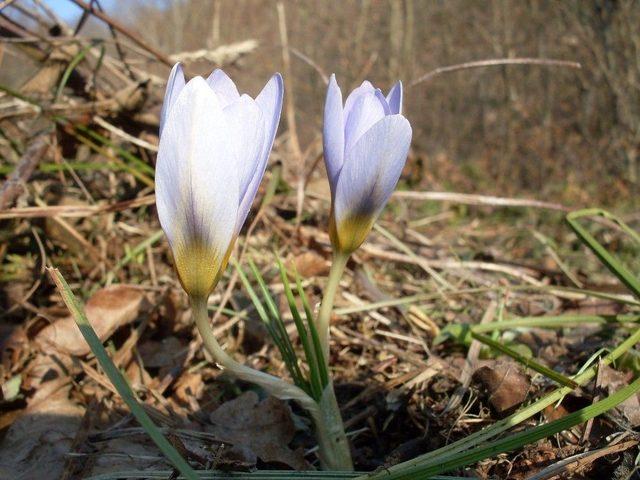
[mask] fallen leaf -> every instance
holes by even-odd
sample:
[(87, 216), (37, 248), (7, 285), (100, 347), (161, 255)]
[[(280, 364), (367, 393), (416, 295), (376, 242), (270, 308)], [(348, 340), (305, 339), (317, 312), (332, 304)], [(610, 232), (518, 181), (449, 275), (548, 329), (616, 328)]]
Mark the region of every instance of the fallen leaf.
[(137, 348), (143, 360), (145, 367), (150, 368), (170, 367), (178, 364), (182, 364), (187, 354), (187, 350), (180, 340), (173, 336), (169, 336), (159, 341), (147, 340)]
[[(137, 318), (144, 300), (144, 294), (140, 289), (130, 285), (115, 285), (98, 290), (86, 303), (85, 310), (88, 319), (99, 337), (103, 342), (108, 338), (120, 327), (131, 322)], [(83, 356), (90, 353), (90, 348), (81, 334), (73, 318), (69, 316), (58, 320), (44, 328), (36, 337), (36, 342), (47, 345), (52, 345), (65, 352), (78, 356)]]
[[(599, 367), (597, 379), (597, 387), (604, 389), (611, 395), (620, 389), (628, 386), (631, 376), (627, 373), (616, 370), (602, 363)], [(640, 401), (637, 394), (628, 398), (616, 407), (626, 418), (632, 427), (640, 426)]]
[(68, 389), (60, 389), (54, 395), (27, 408), (21, 416), (12, 423), (0, 445), (0, 478), (20, 480), (59, 478), (64, 468), (66, 456), (70, 449), (83, 416), (84, 409), (71, 401), (68, 397)]
[(220, 440), (232, 444), (231, 452), (237, 461), (245, 462), (250, 460), (252, 456), (248, 449), (264, 462), (286, 465), (295, 470), (306, 470), (310, 467), (305, 460), (301, 449), (293, 450), (288, 446), (295, 434), (295, 428), (289, 408), (286, 403), (274, 397), (268, 397), (260, 402), (257, 394), (252, 391), (247, 391), (237, 398), (223, 404), (210, 414), (210, 420), (213, 425), (208, 429)]
[(502, 361), (488, 361), (474, 372), (473, 376), (473, 380), (480, 384), (488, 395), (488, 400), (497, 413), (501, 413), (521, 404), (525, 400), (530, 387), (530, 382), (529, 377), (522, 372), (518, 364), (514, 362)]
[(295, 268), (301, 278), (306, 278), (328, 274), (330, 267), (330, 262), (314, 251), (307, 251), (291, 259), (288, 263)]

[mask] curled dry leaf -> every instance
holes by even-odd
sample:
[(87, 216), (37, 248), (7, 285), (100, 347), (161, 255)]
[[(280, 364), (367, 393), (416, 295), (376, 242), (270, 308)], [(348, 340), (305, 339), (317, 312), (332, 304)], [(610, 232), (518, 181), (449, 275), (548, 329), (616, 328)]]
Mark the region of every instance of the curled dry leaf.
[[(144, 295), (140, 289), (130, 285), (115, 285), (98, 290), (86, 303), (85, 310), (87, 317), (100, 339), (104, 341), (120, 327), (129, 323), (136, 319), (143, 305)], [(58, 320), (45, 328), (37, 335), (36, 340), (40, 345), (52, 345), (58, 349), (77, 356), (83, 356), (90, 353), (90, 348), (82, 336), (73, 318), (69, 316)]]
[(480, 384), (483, 389), (487, 394), (490, 403), (497, 413), (501, 413), (519, 405), (525, 400), (530, 387), (530, 380), (528, 376), (523, 373), (517, 363), (508, 361), (489, 361), (475, 371), (473, 375), (473, 379)]
[[(257, 394), (252, 391), (247, 391), (237, 398), (223, 404), (209, 416), (213, 426), (208, 429), (220, 440), (231, 444), (233, 448), (229, 449), (236, 462), (245, 464), (255, 462), (255, 455), (264, 462), (285, 465), (295, 470), (306, 470), (310, 468), (305, 460), (301, 449), (293, 450), (288, 446), (295, 434), (295, 428), (290, 410), (286, 403), (273, 397), (268, 397), (260, 402)], [(237, 457), (242, 453), (241, 458)]]

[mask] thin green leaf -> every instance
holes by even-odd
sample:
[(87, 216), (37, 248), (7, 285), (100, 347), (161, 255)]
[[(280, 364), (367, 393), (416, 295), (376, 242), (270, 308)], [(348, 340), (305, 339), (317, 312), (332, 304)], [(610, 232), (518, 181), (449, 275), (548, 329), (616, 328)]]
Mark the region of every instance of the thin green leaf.
[[(523, 422), (556, 402), (573, 391), (573, 388), (562, 386), (526, 407), (484, 429), (467, 436), (457, 441), (417, 457), (410, 462), (423, 463), (436, 462), (448, 455), (459, 453), (472, 449), (507, 431), (511, 428)], [(638, 329), (623, 342), (601, 359), (600, 363), (604, 365), (610, 365), (626, 352), (640, 342), (640, 329)], [(596, 375), (599, 365), (595, 364), (576, 376), (572, 379), (581, 386), (585, 385)]]
[(555, 421), (524, 430), (501, 439), (465, 452), (447, 455), (427, 464), (417, 463), (413, 461), (405, 462), (389, 468), (373, 476), (364, 475), (358, 478), (398, 480), (407, 480), (419, 478), (423, 478), (460, 468), (490, 457), (519, 448), (568, 429), (585, 422), (612, 409), (625, 400), (640, 391), (640, 377), (632, 383), (604, 399)]
[(541, 364), (530, 358), (528, 358), (512, 349), (482, 334), (475, 332), (472, 328), (471, 335), (473, 338), (495, 350), (504, 354), (512, 358), (527, 368), (529, 368), (549, 378), (562, 385), (574, 388), (578, 387), (578, 384), (572, 379)]
[(318, 372), (320, 376), (323, 388), (326, 388), (329, 383), (329, 374), (327, 364), (315, 323), (315, 319), (302, 285), (302, 282), (294, 266), (294, 273), (296, 277), (296, 283), (298, 294), (302, 301), (310, 336), (314, 349), (316, 358), (318, 362)]
[(483, 324), (471, 325), (470, 328), (477, 333), (481, 333), (527, 327), (558, 328), (563, 328), (573, 326), (578, 326), (586, 323), (606, 325), (625, 323), (635, 323), (640, 321), (640, 314), (618, 314), (616, 315), (570, 315), (548, 316), (521, 317), (508, 319), (500, 322), (492, 322)]
[[(607, 212), (597, 209), (587, 209), (568, 213), (566, 220), (577, 235), (592, 251), (603, 263), (623, 284), (629, 288), (636, 297), (640, 298), (640, 280), (634, 275), (615, 257), (606, 250), (578, 221), (579, 218), (597, 215), (604, 216), (608, 218), (616, 218)], [(620, 226), (624, 225), (624, 230), (640, 243), (640, 240), (634, 232), (620, 220), (617, 221)]]
[(102, 343), (89, 322), (82, 306), (73, 294), (65, 279), (57, 269), (49, 267), (48, 271), (51, 277), (84, 337), (103, 370), (131, 411), (140, 424), (162, 452), (181, 473), (186, 478), (190, 480), (197, 480), (198, 476), (185, 460), (165, 438), (139, 403), (124, 377), (110, 359)]
[(54, 103), (58, 101), (62, 95), (64, 89), (72, 72), (85, 57), (88, 52), (93, 46), (91, 43), (82, 49), (76, 56), (74, 56), (65, 70), (62, 76), (55, 95), (54, 99)]
[(295, 300), (288, 278), (286, 270), (280, 258), (276, 255), (277, 262), (284, 288), (285, 295), (287, 299), (294, 321), (297, 330), (304, 350), (306, 359), (310, 374), (310, 384), (312, 395), (315, 400), (319, 400), (322, 396), (323, 388), (319, 365), (312, 342), (309, 338), (309, 336), (297, 306)]
[(285, 349), (284, 345), (282, 343), (279, 333), (275, 330), (268, 313), (252, 286), (243, 270), (233, 258), (232, 260), (238, 272), (240, 278), (260, 318), (267, 329), (278, 349), (282, 354)]
[[(362, 472), (307, 471), (292, 471), (266, 470), (250, 472), (231, 472), (215, 470), (199, 473), (200, 480), (314, 480), (340, 480), (354, 478), (364, 474)], [(168, 471), (137, 471), (125, 471), (106, 473), (89, 477), (85, 480), (119, 480), (125, 478), (130, 480), (139, 479), (154, 479), (165, 480), (171, 477), (172, 472)], [(469, 477), (439, 476), (431, 476), (429, 480), (469, 480)], [(176, 480), (185, 479), (181, 475)]]
[(254, 262), (250, 260), (249, 264), (254, 276), (257, 280), (270, 313), (271, 321), (275, 328), (279, 333), (280, 337), (286, 352), (286, 357), (285, 361), (292, 376), (296, 384), (305, 385), (309, 391), (309, 385), (300, 368), (297, 355), (289, 337), (286, 327), (275, 302), (272, 297), (266, 283), (263, 278)]

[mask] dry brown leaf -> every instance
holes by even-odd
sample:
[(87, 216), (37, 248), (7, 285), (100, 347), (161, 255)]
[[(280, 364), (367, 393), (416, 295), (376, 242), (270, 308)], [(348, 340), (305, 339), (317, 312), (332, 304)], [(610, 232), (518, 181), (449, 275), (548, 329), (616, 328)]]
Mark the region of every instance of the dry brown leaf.
[[(597, 379), (597, 386), (606, 390), (609, 394), (613, 394), (620, 389), (628, 386), (629, 382), (632, 378), (631, 374), (616, 370), (607, 365), (601, 363), (599, 367)], [(618, 405), (617, 409), (626, 417), (632, 427), (640, 426), (640, 401), (638, 395), (633, 395)]]
[[(293, 450), (288, 446), (296, 432), (290, 410), (286, 403), (273, 397), (268, 397), (260, 402), (257, 394), (252, 391), (247, 391), (237, 398), (223, 404), (210, 414), (210, 420), (214, 425), (208, 429), (222, 441), (232, 444), (233, 449), (229, 449), (232, 453), (236, 461), (249, 462), (252, 456), (247, 449), (252, 452), (264, 462), (286, 465), (295, 470), (306, 470), (310, 468), (304, 458), (302, 449)], [(243, 451), (242, 458), (237, 457)]]
[(315, 276), (323, 276), (328, 274), (330, 267), (330, 262), (314, 251), (308, 251), (295, 256), (288, 263), (293, 266), (301, 278), (309, 278)]
[[(100, 339), (104, 341), (108, 338), (120, 327), (131, 322), (137, 318), (144, 300), (144, 294), (140, 289), (129, 285), (115, 285), (98, 290), (86, 303), (85, 310), (87, 317)], [(82, 336), (72, 317), (68, 316), (57, 321), (43, 329), (37, 336), (35, 340), (41, 344), (54, 346), (58, 349), (77, 356), (83, 356), (90, 353), (90, 348)]]
[(77, 405), (68, 399), (68, 389), (61, 389), (54, 395), (26, 409), (23, 415), (13, 422), (0, 445), (0, 478), (20, 480), (59, 478), (63, 470), (66, 460), (65, 456), (69, 451), (84, 413), (84, 408)]
[(523, 373), (517, 363), (508, 361), (487, 361), (473, 373), (473, 379), (480, 384), (487, 393), (489, 402), (497, 413), (501, 413), (519, 405), (525, 400), (530, 387), (530, 381), (528, 376)]

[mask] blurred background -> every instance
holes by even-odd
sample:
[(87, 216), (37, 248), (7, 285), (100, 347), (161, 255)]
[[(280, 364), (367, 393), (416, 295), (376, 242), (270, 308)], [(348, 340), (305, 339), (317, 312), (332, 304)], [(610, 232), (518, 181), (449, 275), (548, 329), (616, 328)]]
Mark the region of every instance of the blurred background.
[[(640, 4), (633, 0), (552, 1), (392, 0), (307, 0), (282, 2), (288, 45), (287, 94), (294, 107), (299, 147), (303, 152), (318, 142), (325, 85), (322, 76), (335, 72), (342, 89), (351, 89), (367, 78), (386, 91), (398, 78), (406, 84), (405, 109), (414, 129), (413, 155), (403, 179), (414, 188), (490, 193), (503, 195), (532, 194), (576, 204), (618, 204), (631, 201), (638, 192), (640, 129)], [(94, 4), (162, 53), (185, 61), (188, 74), (208, 74), (212, 67), (211, 54), (228, 45), (242, 53), (222, 60), (241, 88), (255, 94), (273, 71), (283, 71), (283, 41), (277, 2), (254, 0), (103, 0)], [(117, 58), (117, 46), (107, 24), (93, 17), (81, 20), (82, 9), (70, 0), (55, 0), (44, 2), (5, 2), (0, 25), (3, 35), (16, 35), (7, 25), (16, 20), (33, 35), (66, 37), (71, 32), (98, 40)], [(34, 74), (41, 69), (29, 43), (5, 43), (2, 47), (0, 83), (29, 93)], [(556, 65), (511, 65), (459, 70), (434, 76), (412, 86), (421, 76), (438, 68), (470, 61), (526, 57), (580, 62), (582, 69)], [(169, 69), (125, 37), (120, 39), (122, 53), (138, 74), (131, 77), (141, 81), (143, 72), (152, 72), (163, 80)], [(49, 31), (51, 23), (43, 24), (34, 14), (38, 3), (46, 4), (73, 32)], [(112, 78), (106, 80), (117, 91), (128, 84)], [(40, 46), (38, 54), (53, 56), (52, 49)], [(150, 88), (163, 88), (152, 81)]]

